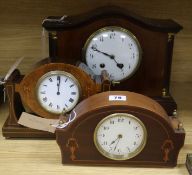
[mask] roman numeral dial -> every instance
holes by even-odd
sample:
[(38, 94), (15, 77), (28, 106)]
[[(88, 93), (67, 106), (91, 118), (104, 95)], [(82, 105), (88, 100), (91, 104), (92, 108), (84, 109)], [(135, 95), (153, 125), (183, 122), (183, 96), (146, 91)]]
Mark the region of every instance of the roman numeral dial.
[(63, 109), (67, 112), (73, 109), (79, 100), (81, 92), (80, 86), (78, 81), (77, 80), (73, 75), (63, 71), (50, 71), (42, 76), (37, 83), (36, 88), (36, 92), (38, 101), (41, 107), (45, 110), (51, 113), (58, 114), (62, 113)]

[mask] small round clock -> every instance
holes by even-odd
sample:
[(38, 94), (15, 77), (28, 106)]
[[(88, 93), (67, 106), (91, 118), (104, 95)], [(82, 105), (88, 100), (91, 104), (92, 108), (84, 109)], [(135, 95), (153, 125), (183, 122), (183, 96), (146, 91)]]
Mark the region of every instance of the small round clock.
[(129, 31), (123, 28), (115, 26), (110, 26), (98, 30), (91, 35), (86, 42), (83, 49), (84, 58), (88, 66), (96, 75), (100, 75), (102, 70), (106, 70), (109, 74), (111, 81), (121, 81), (127, 79), (133, 75), (139, 66), (141, 59), (141, 48), (139, 42), (135, 36)]
[(36, 92), (38, 101), (41, 106), (46, 110), (50, 112), (55, 114), (59, 114), (63, 111), (67, 112), (71, 110), (72, 110), (79, 100), (81, 92), (81, 89), (79, 83), (75, 77), (71, 74), (64, 71), (50, 71), (45, 74), (38, 80), (36, 88)]
[(131, 158), (134, 157), (141, 152), (145, 145), (147, 137), (147, 132), (143, 122), (136, 117), (130, 114), (124, 113), (115, 113), (106, 117), (99, 122), (96, 127), (94, 134), (94, 142), (96, 147), (101, 154), (106, 157), (113, 160), (126, 160)]
[(77, 67), (72, 65), (61, 63), (49, 63), (51, 64), (46, 64), (39, 67), (24, 77), (20, 82), (16, 84), (15, 89), (19, 94), (21, 98), (25, 111), (32, 113), (45, 118), (50, 118), (54, 119), (59, 117), (60, 114), (64, 112), (64, 113), (69, 112), (77, 105), (77, 103), (91, 95), (96, 94), (100, 90), (100, 86), (95, 84), (95, 82), (83, 71)]

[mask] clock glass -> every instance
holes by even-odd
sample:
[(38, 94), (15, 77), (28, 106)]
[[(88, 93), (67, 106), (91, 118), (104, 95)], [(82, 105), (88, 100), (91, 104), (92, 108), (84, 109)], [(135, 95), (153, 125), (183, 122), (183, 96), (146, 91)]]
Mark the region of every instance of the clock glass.
[(37, 97), (38, 101), (42, 108), (49, 112), (56, 114), (59, 114), (63, 112), (67, 112), (73, 109), (77, 103), (80, 97), (80, 86), (78, 82), (74, 76), (73, 75), (63, 71), (50, 71), (42, 76), (37, 83), (36, 90)]
[(83, 49), (84, 53), (84, 57), (87, 64), (90, 69), (97, 75), (101, 75), (102, 70), (106, 70), (108, 72), (111, 81), (121, 81), (130, 77), (133, 75), (139, 66), (141, 59), (141, 48), (139, 42), (135, 36), (129, 31), (123, 28), (114, 26), (110, 26), (98, 30), (89, 37)]
[(147, 136), (147, 132), (143, 122), (136, 117), (130, 114), (124, 113), (116, 113), (108, 116), (101, 120), (96, 127), (94, 134), (94, 142), (96, 147), (101, 154), (106, 157), (110, 159), (117, 160), (126, 160), (136, 156), (138, 154), (142, 151), (146, 143)]

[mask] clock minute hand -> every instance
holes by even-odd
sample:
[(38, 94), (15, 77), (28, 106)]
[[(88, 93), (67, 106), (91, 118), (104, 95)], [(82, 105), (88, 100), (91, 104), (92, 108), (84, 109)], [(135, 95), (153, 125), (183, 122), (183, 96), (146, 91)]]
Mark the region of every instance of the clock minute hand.
[(101, 53), (106, 56), (110, 57), (109, 58), (114, 60), (118, 68), (122, 69), (124, 66), (122, 63), (118, 63), (116, 60), (114, 55), (111, 55), (105, 52), (103, 52), (94, 47), (91, 47), (93, 51), (95, 51)]
[(109, 54), (105, 52), (103, 52), (94, 47), (92, 47), (92, 50), (103, 54), (104, 55), (110, 57), (112, 59), (114, 59), (114, 56)]

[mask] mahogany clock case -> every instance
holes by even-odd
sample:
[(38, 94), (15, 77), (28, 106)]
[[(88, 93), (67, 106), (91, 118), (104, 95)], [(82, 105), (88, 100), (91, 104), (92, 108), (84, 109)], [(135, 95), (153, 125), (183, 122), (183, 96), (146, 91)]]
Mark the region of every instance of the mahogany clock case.
[[(110, 91), (97, 94), (90, 97), (78, 104), (73, 111), (77, 114), (75, 120), (65, 128), (56, 130), (56, 139), (61, 151), (62, 159), (62, 164), (73, 164), (96, 165), (118, 165), (131, 166), (135, 165), (140, 166), (154, 166), (171, 167), (176, 166), (179, 151), (184, 143), (185, 133), (183, 127), (178, 127), (180, 123), (177, 118), (168, 117), (165, 111), (158, 103), (151, 99), (142, 95), (130, 92), (116, 91)], [(112, 160), (102, 155), (97, 149), (94, 143), (94, 131), (98, 123), (107, 116), (116, 113), (125, 113), (133, 115), (142, 121), (146, 128), (147, 132), (147, 139), (146, 144), (142, 151), (134, 157), (127, 160)], [(126, 96), (127, 101), (109, 101), (109, 96), (112, 95)]]
[(75, 16), (64, 16), (61, 20), (61, 17), (49, 17), (43, 22), (43, 26), (49, 33), (49, 53), (53, 62), (63, 62), (75, 65), (77, 61), (84, 61), (83, 54), (83, 48), (88, 38), (97, 30), (107, 26), (116, 26), (121, 27), (133, 33), (140, 43), (142, 51), (142, 57), (140, 66), (133, 76), (122, 82), (111, 87), (111, 90), (133, 91), (139, 93), (152, 97), (162, 105), (170, 116), (177, 107), (177, 106), (170, 94), (169, 89), (172, 58), (174, 39), (174, 35), (182, 29), (182, 26), (172, 20), (152, 19), (147, 18), (136, 15), (125, 9), (112, 6), (105, 7), (94, 10), (87, 13)]
[[(49, 64), (45, 64), (39, 67), (34, 69), (32, 72), (27, 75), (21, 75), (19, 70), (15, 70), (12, 74), (9, 79), (6, 83), (5, 86), (9, 108), (9, 115), (2, 129), (3, 136), (7, 138), (14, 137), (44, 137), (42, 138), (51, 137), (55, 137), (54, 134), (24, 127), (18, 124), (19, 118), (22, 112), (26, 111), (41, 117), (50, 118), (55, 119), (53, 118), (58, 118), (59, 115), (52, 114), (42, 108), (38, 102), (36, 96), (36, 85), (41, 76), (51, 71), (57, 70), (69, 72), (77, 78), (80, 84), (82, 93), (80, 100), (82, 100), (94, 94), (103, 89), (101, 84), (97, 84), (83, 71), (76, 66), (60, 63), (51, 63)], [(103, 79), (105, 84), (107, 82)]]

